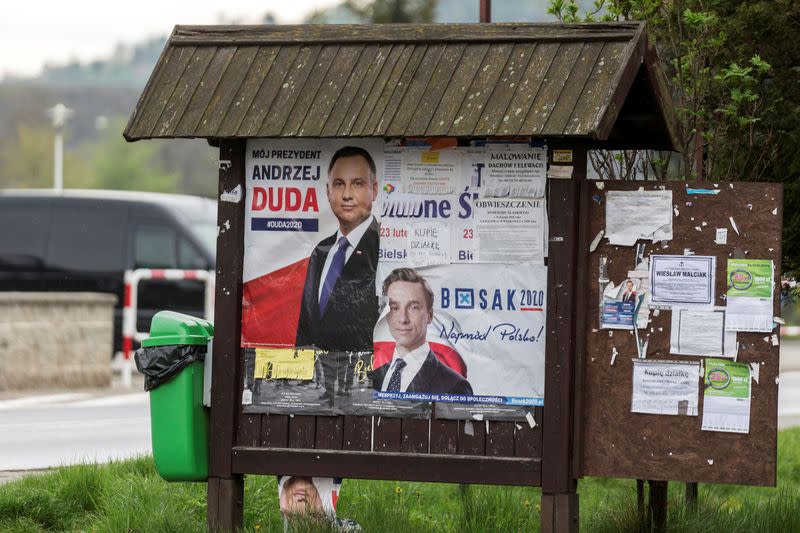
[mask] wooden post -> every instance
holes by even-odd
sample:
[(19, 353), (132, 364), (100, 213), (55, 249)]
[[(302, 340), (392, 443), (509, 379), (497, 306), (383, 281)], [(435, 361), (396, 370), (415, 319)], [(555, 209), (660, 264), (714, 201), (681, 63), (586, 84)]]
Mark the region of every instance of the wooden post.
[(480, 0), (480, 17), (479, 21), (482, 23), (486, 23), (491, 22), (491, 0)]
[(213, 345), (210, 434), (210, 458), (207, 503), (207, 523), (210, 531), (237, 531), (242, 527), (243, 507), (243, 477), (232, 473), (232, 451), (240, 408), (239, 401), (242, 382), (240, 349), (244, 218), (245, 192), (245, 140), (224, 140), (220, 142), (219, 193), (239, 191), (239, 201), (218, 201), (218, 225), (220, 229), (217, 239), (215, 307), (214, 318), (215, 333)]
[(685, 503), (688, 508), (693, 510), (697, 508), (698, 494), (698, 483), (694, 482), (687, 482), (685, 486)]
[(581, 187), (586, 175), (587, 152), (584, 146), (573, 150), (573, 178), (567, 180), (555, 179), (549, 181), (549, 195), (548, 204), (550, 233), (548, 258), (547, 337), (545, 371), (545, 399), (543, 429), (541, 528), (543, 533), (577, 531), (579, 510), (576, 480), (571, 470), (573, 437), (574, 377), (573, 373), (578, 336), (583, 335), (582, 322), (575, 318), (583, 312), (577, 299), (581, 296), (574, 288), (578, 286), (579, 238), (579, 221), (581, 217)]
[(652, 531), (656, 533), (666, 533), (667, 529), (666, 527), (667, 523), (668, 481), (662, 481), (648, 480), (649, 488), (649, 521), (652, 526)]

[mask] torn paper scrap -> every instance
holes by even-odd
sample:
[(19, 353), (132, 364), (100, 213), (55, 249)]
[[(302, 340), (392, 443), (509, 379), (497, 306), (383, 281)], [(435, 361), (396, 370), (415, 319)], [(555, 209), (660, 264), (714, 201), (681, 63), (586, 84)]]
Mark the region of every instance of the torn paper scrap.
[(760, 369), (760, 365), (756, 362), (752, 362), (748, 365), (750, 365), (751, 375), (752, 380), (755, 381), (758, 385), (759, 381)]
[(612, 245), (632, 246), (639, 239), (655, 241), (672, 240), (672, 191), (639, 191), (609, 191), (606, 195), (606, 236)]
[(714, 242), (719, 245), (723, 245), (727, 244), (727, 228), (716, 228), (716, 234)]
[(527, 412), (525, 416), (526, 419), (530, 428), (535, 428), (537, 424), (532, 413), (531, 412)]
[(255, 357), (254, 379), (297, 379), (310, 380), (314, 378), (314, 357), (315, 351), (311, 349), (279, 348), (255, 348)]
[(738, 235), (740, 234), (737, 226), (732, 216), (728, 218), (732, 227), (737, 234)]

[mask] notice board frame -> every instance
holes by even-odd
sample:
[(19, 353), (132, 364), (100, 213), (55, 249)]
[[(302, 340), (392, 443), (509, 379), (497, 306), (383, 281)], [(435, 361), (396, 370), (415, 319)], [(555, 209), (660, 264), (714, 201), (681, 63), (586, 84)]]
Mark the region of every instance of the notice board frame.
[[(576, 446), (573, 468), (581, 476), (603, 476), (654, 480), (774, 486), (776, 482), (777, 452), (777, 418), (779, 346), (772, 341), (778, 330), (767, 333), (738, 333), (738, 361), (759, 364), (759, 380), (752, 382), (750, 432), (745, 434), (702, 431), (702, 386), (700, 392), (699, 415), (695, 417), (630, 413), (632, 361), (637, 355), (632, 331), (599, 329), (599, 257), (608, 257), (608, 278), (618, 284), (634, 266), (634, 247), (612, 246), (604, 238), (594, 252), (582, 249), (586, 270), (583, 280), (587, 299), (584, 357), (576, 362), (576, 411), (582, 414), (576, 418)], [(743, 182), (721, 183), (585, 181), (582, 190), (584, 205), (588, 206), (588, 232), (592, 238), (605, 227), (606, 193), (610, 191), (655, 190), (673, 190), (673, 239), (663, 244), (647, 243), (646, 256), (653, 254), (680, 255), (687, 253), (716, 256), (715, 305), (725, 306), (726, 258), (771, 259), (774, 263), (773, 316), (780, 316), (780, 281), (783, 184)], [(643, 333), (649, 337), (647, 359), (698, 361), (703, 357), (669, 354), (670, 311), (660, 311), (656, 317), (651, 310), (651, 322)], [(714, 244), (716, 228), (727, 228), (727, 245)], [(612, 346), (619, 352), (611, 365)], [(711, 193), (689, 193), (692, 188)]]
[(580, 321), (574, 287), (580, 267), (577, 262), (579, 234), (580, 187), (586, 175), (587, 147), (579, 142), (552, 143), (547, 148), (573, 151), (572, 179), (548, 180), (549, 225), (547, 339), (545, 359), (545, 406), (534, 408), (535, 425), (506, 421), (422, 420), (378, 417), (243, 414), (241, 403), (244, 365), (240, 347), (245, 193), (245, 139), (220, 140), (219, 194), (232, 201), (219, 201), (218, 212), (215, 325), (208, 497), (208, 525), (235, 530), (242, 522), (244, 474), (286, 474), (417, 481), (542, 486), (542, 531), (571, 531), (577, 528), (578, 511), (577, 482), (570, 469), (572, 439), (573, 369)]

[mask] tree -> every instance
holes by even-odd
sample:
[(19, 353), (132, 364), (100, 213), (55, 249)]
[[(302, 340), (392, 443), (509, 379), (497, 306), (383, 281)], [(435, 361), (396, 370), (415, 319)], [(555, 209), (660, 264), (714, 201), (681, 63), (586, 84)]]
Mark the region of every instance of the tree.
[(338, 6), (313, 12), (307, 19), (307, 23), (342, 23), (349, 22), (372, 23), (420, 23), (433, 22), (435, 15), (437, 0), (344, 0)]
[[(761, 96), (762, 82), (771, 69), (770, 64), (753, 51), (729, 46), (727, 26), (713, 0), (595, 0), (591, 8), (582, 14), (575, 0), (551, 0), (549, 12), (561, 21), (568, 22), (603, 20), (645, 20), (673, 86), (672, 95), (684, 144), (681, 148), (681, 158), (674, 175), (686, 179), (708, 178), (713, 180), (760, 179), (774, 156), (774, 150), (767, 149), (772, 132), (760, 124), (767, 109)], [(662, 176), (669, 167), (665, 154), (649, 152), (645, 154), (599, 155), (603, 167), (620, 169), (608, 160), (617, 157), (624, 162), (639, 161), (639, 167), (646, 176)]]
[[(17, 124), (14, 137), (6, 137), (0, 149), (0, 187), (17, 188), (47, 188), (53, 186), (54, 162), (54, 132), (52, 127), (43, 125), (31, 125)], [(77, 154), (66, 150), (64, 156), (64, 187), (79, 187), (91, 174), (91, 169), (84, 159)]]
[(95, 178), (91, 187), (105, 189), (134, 190), (165, 192), (177, 192), (180, 178), (177, 172), (167, 170), (157, 157), (159, 148), (155, 143), (143, 141), (131, 143), (125, 141), (121, 133), (124, 128), (124, 122), (120, 117), (111, 120), (104, 136), (98, 141), (88, 143), (81, 149), (90, 156)]

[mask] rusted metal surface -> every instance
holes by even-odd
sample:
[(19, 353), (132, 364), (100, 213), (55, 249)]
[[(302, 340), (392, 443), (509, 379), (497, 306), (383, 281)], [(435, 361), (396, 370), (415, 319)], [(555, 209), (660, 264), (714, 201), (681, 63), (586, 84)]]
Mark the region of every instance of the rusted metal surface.
[[(124, 133), (128, 140), (183, 137), (192, 138), (435, 136), (481, 137), (502, 135), (571, 136), (604, 141), (612, 135), (636, 74), (644, 64), (651, 79), (659, 80), (655, 58), (639, 23), (588, 24), (500, 24), (299, 26), (238, 26), (176, 27)], [(654, 103), (643, 120), (656, 131), (665, 132), (650, 143), (666, 149), (674, 145), (671, 110), (660, 109), (670, 100), (662, 83), (637, 84), (637, 90), (652, 92), (647, 100)]]

